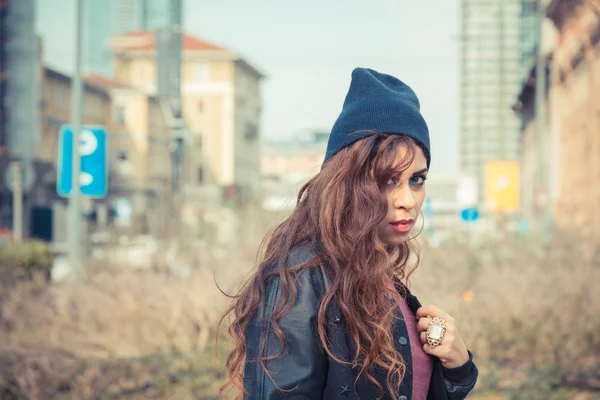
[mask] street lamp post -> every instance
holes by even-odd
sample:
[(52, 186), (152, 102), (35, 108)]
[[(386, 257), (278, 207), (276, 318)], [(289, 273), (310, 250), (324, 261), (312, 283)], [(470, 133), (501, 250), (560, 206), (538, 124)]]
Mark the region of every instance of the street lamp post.
[(79, 282), (82, 278), (84, 274), (83, 266), (81, 260), (81, 244), (80, 240), (81, 228), (81, 205), (80, 182), (80, 134), (82, 123), (82, 104), (83, 100), (82, 91), (81, 61), (82, 51), (82, 31), (83, 9), (83, 0), (75, 0), (76, 14), (75, 48), (74, 51), (75, 56), (74, 73), (72, 78), (71, 97), (71, 119), (73, 135), (72, 170), (72, 186), (69, 198), (69, 227), (68, 231), (69, 247), (69, 259), (75, 282)]

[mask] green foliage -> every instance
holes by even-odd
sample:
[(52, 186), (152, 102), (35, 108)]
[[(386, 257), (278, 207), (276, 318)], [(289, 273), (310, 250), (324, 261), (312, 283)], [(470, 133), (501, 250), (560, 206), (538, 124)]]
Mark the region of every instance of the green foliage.
[(568, 400), (565, 394), (560, 391), (561, 382), (560, 371), (555, 365), (550, 364), (546, 364), (532, 369), (526, 379), (516, 388), (510, 391), (510, 400)]
[(3, 280), (13, 282), (16, 280), (32, 280), (39, 274), (47, 280), (50, 280), (50, 274), (53, 261), (53, 255), (49, 244), (41, 241), (32, 240), (21, 244), (12, 244), (0, 249), (0, 273)]
[[(224, 359), (216, 358), (214, 352), (207, 351), (200, 353), (166, 353), (126, 359), (85, 359), (62, 353), (52, 353), (38, 356), (15, 353), (0, 353), (0, 392), (12, 399), (27, 399), (31, 398), (60, 399), (91, 398), (100, 399), (147, 398), (194, 399), (217, 400), (218, 385), (224, 379), (219, 367), (224, 364)], [(32, 382), (18, 378), (29, 369), (35, 369), (37, 375)]]

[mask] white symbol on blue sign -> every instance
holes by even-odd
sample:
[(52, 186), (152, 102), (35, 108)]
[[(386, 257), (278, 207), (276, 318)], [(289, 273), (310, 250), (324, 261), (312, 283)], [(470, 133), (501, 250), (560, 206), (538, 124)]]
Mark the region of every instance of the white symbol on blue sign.
[[(80, 182), (81, 194), (93, 197), (105, 197), (107, 189), (108, 166), (107, 149), (107, 136), (105, 127), (99, 126), (84, 126), (80, 135)], [(58, 169), (57, 192), (60, 196), (67, 197), (71, 193), (73, 168), (72, 162), (73, 154), (73, 133), (71, 125), (62, 125), (60, 132), (58, 159)]]
[(477, 208), (466, 208), (461, 211), (461, 219), (466, 222), (473, 222), (478, 220), (479, 218), (479, 212)]

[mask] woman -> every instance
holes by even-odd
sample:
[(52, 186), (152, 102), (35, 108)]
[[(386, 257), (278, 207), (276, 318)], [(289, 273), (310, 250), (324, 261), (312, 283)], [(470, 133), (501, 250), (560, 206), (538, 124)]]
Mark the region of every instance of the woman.
[(332, 130), (322, 170), (300, 190), (297, 205), (291, 215), (275, 229), (267, 242), (264, 257), (257, 271), (244, 286), (229, 311), (235, 312), (230, 330), (235, 346), (227, 361), (229, 380), (221, 392), (234, 387), (243, 392), (246, 399), (437, 399), (463, 399), (476, 383), (478, 372), (451, 316), (434, 306), (422, 307), (404, 284), (414, 270), (407, 264), (418, 229), (414, 229), (425, 197), (425, 182), (431, 158), (428, 128), (419, 110), (419, 102), (414, 92), (397, 78), (359, 67), (353, 71), (351, 84), (341, 113)]

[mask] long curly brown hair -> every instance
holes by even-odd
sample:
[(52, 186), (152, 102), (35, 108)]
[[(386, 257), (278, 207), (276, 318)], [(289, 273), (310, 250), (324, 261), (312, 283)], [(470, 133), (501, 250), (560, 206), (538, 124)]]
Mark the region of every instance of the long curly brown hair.
[[(409, 266), (407, 262), (414, 245), (411, 241), (392, 247), (379, 240), (378, 227), (387, 215), (388, 207), (386, 184), (409, 167), (415, 156), (416, 143), (409, 137), (395, 134), (375, 133), (345, 148), (327, 162), (318, 174), (307, 182), (300, 190), (295, 208), (289, 217), (267, 236), (261, 247), (262, 259), (257, 270), (233, 298), (233, 302), (221, 321), (233, 312), (229, 331), (235, 346), (227, 358), (228, 381), (221, 387), (220, 396), (234, 388), (244, 393), (243, 378), (246, 350), (246, 329), (264, 302), (267, 282), (274, 276), (281, 280), (283, 294), (276, 305), (270, 325), (282, 344), (281, 355), (287, 342), (278, 322), (292, 307), (297, 297), (297, 288), (293, 277), (301, 270), (323, 263), (330, 267), (332, 281), (330, 289), (321, 301), (318, 316), (318, 331), (321, 343), (328, 356), (340, 363), (349, 364), (359, 360), (362, 366), (361, 373), (383, 393), (383, 388), (372, 375), (375, 368), (385, 371), (388, 391), (395, 400), (406, 369), (402, 356), (395, 348), (391, 334), (394, 321), (398, 314), (396, 307), (390, 307), (390, 296), (397, 305), (400, 294), (391, 283), (394, 279), (407, 280), (418, 264), (418, 251), (414, 251), (417, 257), (417, 262)], [(334, 298), (345, 320), (345, 326), (355, 345), (355, 361), (340, 360), (331, 350), (327, 336), (325, 311)], [(316, 262), (293, 265), (284, 265), (294, 247), (303, 242), (311, 242), (319, 252)], [(395, 162), (399, 145), (408, 149), (400, 163)], [(264, 361), (272, 357), (260, 357), (264, 369)]]

